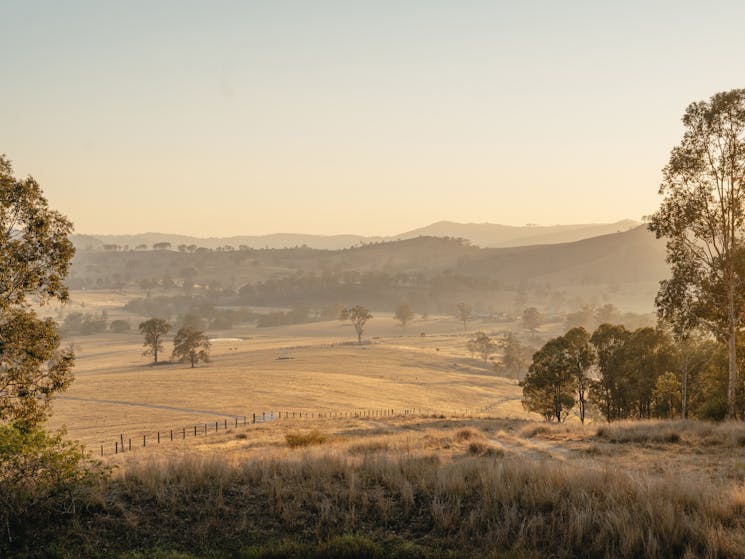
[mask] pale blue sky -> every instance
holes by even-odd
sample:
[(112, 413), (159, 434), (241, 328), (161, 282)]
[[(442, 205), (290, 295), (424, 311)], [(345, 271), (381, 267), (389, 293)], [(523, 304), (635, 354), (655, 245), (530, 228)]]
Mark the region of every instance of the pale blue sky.
[(680, 118), (687, 104), (722, 90), (745, 86), (744, 2), (538, 1), (531, 2), (429, 1), (103, 2), (45, 2), (0, 0), (0, 150), (13, 159), (18, 175), (32, 174), (41, 182), (52, 205), (66, 213), (82, 233), (166, 232), (213, 235), (283, 232), (392, 234), (442, 219), (513, 224), (595, 222), (640, 217), (656, 209), (660, 171), (682, 132)]

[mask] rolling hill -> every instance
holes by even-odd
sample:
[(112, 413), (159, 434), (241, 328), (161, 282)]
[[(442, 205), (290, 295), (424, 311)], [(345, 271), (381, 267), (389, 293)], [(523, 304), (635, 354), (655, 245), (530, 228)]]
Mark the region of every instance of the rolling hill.
[(538, 244), (548, 244), (570, 242), (605, 234), (626, 231), (640, 224), (630, 219), (613, 223), (540, 226), (511, 226), (487, 223), (460, 223), (443, 221), (389, 237), (375, 237), (356, 235), (319, 235), (284, 233), (254, 236), (211, 237), (207, 238), (154, 232), (128, 235), (73, 235), (73, 241), (80, 250), (100, 250), (105, 245), (116, 245), (134, 248), (140, 245), (151, 247), (154, 243), (168, 242), (175, 248), (181, 245), (192, 245), (213, 249), (228, 245), (238, 249), (241, 245), (257, 249), (265, 248), (274, 249), (305, 246), (325, 250), (335, 250), (353, 247), (357, 245), (415, 238), (425, 236), (463, 238), (480, 247), (509, 247)]

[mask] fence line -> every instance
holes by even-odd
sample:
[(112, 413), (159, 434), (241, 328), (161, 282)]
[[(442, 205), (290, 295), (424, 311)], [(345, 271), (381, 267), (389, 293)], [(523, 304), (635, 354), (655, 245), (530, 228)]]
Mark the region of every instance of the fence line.
[(436, 410), (432, 408), (413, 407), (400, 409), (387, 408), (358, 409), (343, 411), (312, 412), (295, 410), (270, 411), (241, 416), (237, 415), (230, 420), (226, 418), (212, 422), (202, 422), (143, 434), (133, 442), (133, 438), (120, 433), (112, 446), (100, 444), (100, 456), (110, 456), (132, 451), (138, 448), (146, 448), (166, 442), (193, 438), (211, 433), (225, 432), (229, 429), (269, 422), (296, 419), (300, 420), (365, 418), (407, 416), (457, 416), (466, 417), (487, 412), (500, 402), (479, 408), (465, 408), (458, 410)]

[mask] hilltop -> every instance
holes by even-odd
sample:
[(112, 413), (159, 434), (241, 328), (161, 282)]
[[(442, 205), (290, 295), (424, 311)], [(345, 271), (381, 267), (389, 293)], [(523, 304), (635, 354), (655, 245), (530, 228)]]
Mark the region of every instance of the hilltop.
[(564, 243), (503, 248), (480, 248), (460, 239), (429, 236), (373, 243), (346, 249), (326, 250), (304, 247), (284, 249), (201, 250), (187, 251), (170, 250), (79, 251), (75, 258), (70, 278), (72, 288), (114, 288), (170, 286), (174, 288), (207, 288), (240, 296), (240, 303), (267, 306), (287, 306), (300, 305), (315, 307), (337, 303), (347, 304), (352, 301), (387, 310), (402, 300), (416, 304), (419, 310), (450, 312), (454, 302), (465, 300), (486, 308), (503, 308), (520, 292), (532, 292), (531, 298), (582, 298), (588, 302), (592, 298), (623, 298), (625, 308), (650, 311), (657, 282), (667, 276), (664, 243), (640, 226), (630, 230)]
[(366, 236), (350, 234), (338, 235), (318, 235), (295, 233), (280, 233), (265, 235), (248, 235), (224, 237), (201, 237), (154, 232), (124, 235), (73, 235), (73, 240), (78, 248), (84, 250), (100, 250), (105, 245), (126, 246), (133, 249), (144, 244), (149, 248), (156, 243), (169, 243), (175, 248), (182, 244), (213, 249), (224, 246), (275, 249), (304, 246), (317, 249), (334, 250), (349, 248), (357, 245), (415, 238), (422, 236), (451, 237), (467, 239), (471, 244), (481, 247), (510, 247), (526, 245), (570, 242), (605, 234), (626, 231), (640, 224), (634, 220), (623, 220), (614, 223), (604, 224), (584, 224), (540, 226), (536, 225), (512, 226), (488, 223), (461, 223), (442, 221), (396, 235), (388, 236)]

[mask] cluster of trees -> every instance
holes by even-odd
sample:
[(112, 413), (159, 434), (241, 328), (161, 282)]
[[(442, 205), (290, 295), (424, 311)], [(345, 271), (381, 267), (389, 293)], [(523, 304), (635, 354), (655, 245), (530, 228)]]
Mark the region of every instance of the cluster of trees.
[(108, 312), (105, 310), (100, 313), (92, 313), (72, 312), (67, 314), (64, 319), (60, 328), (60, 332), (65, 336), (72, 335), (88, 335), (110, 331), (116, 333), (127, 333), (130, 329), (130, 324), (128, 320), (124, 319), (116, 319), (109, 322)]
[[(672, 276), (662, 281), (655, 301), (659, 318), (671, 328), (674, 339), (658, 328), (642, 328), (630, 333), (618, 326), (602, 324), (589, 340), (584, 328), (573, 328), (564, 336), (551, 340), (534, 356), (530, 371), (523, 384), (526, 407), (558, 421), (577, 402), (584, 417), (584, 399), (589, 390), (607, 420), (628, 417), (647, 417), (663, 413), (673, 414), (676, 398), (680, 398), (681, 415), (687, 416), (689, 395), (696, 397), (690, 377), (692, 364), (712, 361), (700, 359), (703, 344), (713, 356), (726, 347), (726, 402), (723, 413), (714, 394), (705, 400), (702, 410), (734, 420), (742, 408), (742, 383), (738, 376), (738, 340), (745, 325), (745, 144), (745, 89), (734, 89), (688, 105), (683, 118), (685, 131), (682, 141), (672, 151), (658, 192), (664, 197), (660, 207), (649, 219), (649, 229), (665, 241)], [(595, 358), (597, 362), (598, 378), (588, 376)], [(580, 346), (584, 352), (581, 360), (578, 355)]]
[[(472, 356), (477, 355), (486, 363), (491, 359), (494, 364), (495, 371), (498, 375), (510, 378), (520, 379), (524, 377), (528, 370), (534, 349), (520, 342), (517, 336), (512, 332), (506, 332), (495, 338), (482, 331), (473, 333), (465, 345)], [(495, 356), (497, 352), (501, 353), (499, 359)]]
[[(199, 329), (201, 323), (199, 319), (194, 317), (187, 317), (182, 326), (175, 334), (173, 341), (172, 359), (184, 362), (190, 362), (192, 369), (200, 361), (205, 362), (209, 361), (209, 354), (211, 345), (205, 332)], [(143, 356), (152, 356), (154, 365), (158, 363), (158, 357), (163, 348), (163, 340), (173, 326), (161, 318), (152, 318), (139, 324), (139, 332), (144, 335), (144, 345), (147, 349), (143, 352)]]
[(644, 327), (631, 331), (619, 324), (602, 324), (591, 335), (582, 327), (571, 328), (565, 335), (551, 339), (533, 355), (528, 374), (522, 382), (525, 409), (541, 414), (548, 420), (562, 421), (574, 412), (583, 423), (590, 407), (608, 421), (634, 418), (641, 419), (656, 417), (693, 416), (710, 419), (723, 419), (726, 415), (726, 361), (724, 347), (714, 339), (694, 336), (676, 340), (670, 331), (660, 328)]
[(134, 313), (146, 316), (158, 316), (179, 321), (188, 315), (197, 316), (207, 321), (212, 329), (229, 329), (238, 324), (256, 321), (262, 316), (245, 307), (226, 309), (217, 307), (218, 299), (214, 296), (206, 295), (166, 295), (135, 298), (127, 302), (123, 309)]
[(303, 324), (317, 320), (310, 315), (310, 308), (299, 306), (287, 311), (278, 311), (266, 313), (261, 313), (256, 315), (256, 327), (271, 327), (296, 324)]
[[(173, 245), (169, 242), (162, 241), (154, 243), (150, 246), (146, 244), (139, 244), (132, 246), (125, 244), (120, 244), (108, 243), (100, 246), (105, 251), (113, 252), (120, 251), (139, 251), (151, 249), (155, 251), (164, 250), (173, 250)], [(194, 244), (179, 244), (176, 248), (180, 253), (203, 254), (213, 252), (229, 252), (237, 250), (242, 251), (249, 251), (254, 249), (246, 245), (239, 245), (237, 248), (231, 245), (219, 246), (213, 249), (205, 247), (201, 247)]]

